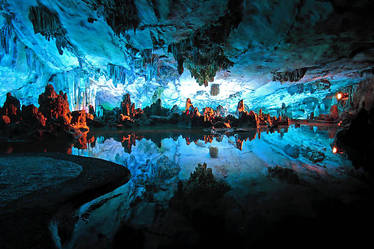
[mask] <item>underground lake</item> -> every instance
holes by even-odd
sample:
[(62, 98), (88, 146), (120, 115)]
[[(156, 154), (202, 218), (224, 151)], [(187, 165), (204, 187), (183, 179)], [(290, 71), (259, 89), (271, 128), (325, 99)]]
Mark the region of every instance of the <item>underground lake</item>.
[(342, 247), (365, 248), (372, 243), (374, 154), (374, 34), (373, 1), (319, 0), (63, 0), (0, 0), (0, 249), (118, 249), (267, 248)]

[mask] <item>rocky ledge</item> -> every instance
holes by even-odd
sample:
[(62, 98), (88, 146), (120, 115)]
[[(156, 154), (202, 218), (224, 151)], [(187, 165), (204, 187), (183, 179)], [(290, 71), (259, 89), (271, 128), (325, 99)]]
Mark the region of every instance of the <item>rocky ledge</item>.
[[(55, 153), (48, 153), (34, 154), (20, 154), (9, 156), (0, 155), (0, 239), (1, 249), (29, 248), (56, 248), (49, 227), (52, 217), (67, 207), (72, 210), (89, 201), (126, 183), (130, 177), (128, 169), (119, 165), (99, 159), (67, 155)], [(31, 173), (26, 175), (25, 171)], [(45, 178), (50, 178), (46, 182)]]

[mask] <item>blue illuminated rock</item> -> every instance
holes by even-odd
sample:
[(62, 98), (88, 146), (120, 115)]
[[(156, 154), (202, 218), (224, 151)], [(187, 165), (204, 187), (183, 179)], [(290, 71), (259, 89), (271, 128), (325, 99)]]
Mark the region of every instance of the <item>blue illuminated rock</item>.
[[(57, 92), (61, 90), (67, 93), (69, 104), (72, 110), (88, 109), (89, 105), (111, 109), (118, 106), (124, 94), (129, 93), (138, 107), (144, 108), (160, 98), (164, 107), (169, 108), (176, 104), (182, 109), (186, 98), (190, 98), (198, 109), (209, 106), (215, 109), (220, 105), (233, 114), (239, 99), (245, 99), (249, 109), (257, 112), (261, 109), (274, 116), (282, 110), (282, 103), (286, 104), (288, 116), (294, 118), (306, 118), (313, 112), (315, 117), (321, 114), (328, 114), (332, 105), (337, 104), (331, 98), (335, 93), (358, 83), (361, 79), (373, 75), (371, 46), (364, 44), (371, 44), (373, 31), (367, 28), (373, 24), (372, 17), (365, 11), (373, 5), (368, 1), (356, 1), (351, 11), (340, 11), (351, 8), (343, 2), (334, 4), (330, 1), (309, 0), (299, 4), (295, 1), (262, 1), (218, 0), (199, 1), (189, 0), (178, 3), (171, 1), (103, 1), (89, 0), (80, 2), (55, 0), (27, 1), (13, 1), (5, 0), (1, 2), (0, 29), (0, 104), (4, 103), (6, 93), (10, 92), (21, 101), (21, 105), (37, 104), (37, 98), (48, 83), (52, 84)], [(205, 87), (210, 81), (218, 91)]]

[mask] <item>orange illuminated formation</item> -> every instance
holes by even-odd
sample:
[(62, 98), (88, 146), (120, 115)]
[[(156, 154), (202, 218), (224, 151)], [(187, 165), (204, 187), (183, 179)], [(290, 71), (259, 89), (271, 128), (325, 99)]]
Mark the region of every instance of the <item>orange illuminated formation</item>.
[(269, 114), (263, 113), (261, 109), (258, 115), (253, 111), (247, 111), (244, 104), (244, 100), (240, 100), (238, 103), (236, 112), (237, 118), (232, 115), (224, 116), (225, 110), (220, 104), (215, 111), (212, 107), (207, 107), (203, 109), (203, 114), (201, 115), (197, 107), (194, 107), (192, 103), (190, 98), (187, 98), (185, 108), (184, 115), (191, 120), (194, 126), (217, 128), (245, 127), (260, 127), (258, 126), (276, 127), (280, 125), (284, 125), (288, 126), (290, 123), (290, 119), (285, 116), (273, 117)]
[(140, 108), (135, 109), (135, 103), (133, 103), (131, 102), (130, 93), (129, 95), (128, 93), (123, 96), (123, 100), (121, 103), (121, 112), (119, 116), (119, 121), (122, 122), (133, 122), (133, 119), (137, 117), (142, 114), (143, 114), (143, 110)]
[(186, 115), (189, 115), (190, 110), (191, 111), (190, 109), (191, 105), (193, 109), (193, 106), (190, 98), (187, 98), (186, 103), (185, 111)]
[(131, 121), (131, 118), (129, 116), (122, 114), (120, 114), (120, 121), (125, 121), (126, 120)]
[(130, 153), (131, 153), (132, 147), (136, 145), (136, 140), (140, 140), (144, 138), (143, 136), (139, 136), (137, 135), (133, 132), (130, 133), (125, 136), (122, 136), (122, 138), (121, 143), (124, 148), (125, 152)]
[(61, 91), (57, 94), (52, 85), (48, 84), (45, 88), (45, 91), (38, 97), (39, 109), (33, 105), (23, 106), (21, 111), (19, 100), (14, 97), (9, 93), (2, 109), (0, 107), (0, 114), (1, 118), (0, 127), (4, 125), (14, 125), (18, 127), (17, 135), (21, 136), (26, 134), (32, 136), (41, 137), (45, 134), (57, 136), (58, 135), (65, 135), (72, 136), (78, 140), (84, 133), (90, 131), (86, 120), (93, 120), (94, 116), (84, 111), (70, 111), (67, 95)]
[(335, 145), (332, 149), (332, 151), (335, 155), (338, 151), (338, 150), (336, 146)]
[[(128, 93), (124, 95), (119, 109), (105, 112), (103, 117), (97, 117), (93, 106), (89, 106), (89, 113), (84, 110), (70, 111), (67, 95), (61, 91), (57, 94), (52, 85), (48, 84), (45, 88), (45, 92), (40, 95), (38, 100), (40, 107), (38, 108), (32, 105), (21, 107), (19, 101), (8, 92), (4, 105), (0, 110), (0, 128), (4, 130), (9, 131), (18, 129), (3, 129), (8, 127), (17, 125), (27, 133), (41, 137), (44, 133), (56, 135), (61, 132), (74, 138), (84, 140), (82, 134), (89, 131), (90, 126), (99, 127), (104, 127), (107, 121), (109, 126), (118, 128), (125, 127), (130, 128), (149, 125), (160, 124), (184, 124), (189, 127), (210, 128), (215, 132), (221, 132), (220, 129), (241, 128), (254, 128), (265, 127), (273, 129), (281, 125), (289, 126), (290, 122), (289, 118), (283, 114), (278, 117), (272, 116), (260, 110), (258, 114), (251, 110), (247, 110), (243, 100), (239, 101), (237, 106), (236, 115), (227, 114), (227, 110), (219, 104), (215, 110), (211, 107), (206, 107), (200, 112), (199, 108), (194, 106), (190, 98), (187, 98), (185, 108), (181, 115), (178, 111), (178, 106), (174, 107), (170, 110), (162, 108), (160, 99), (154, 103), (149, 107), (136, 109)], [(336, 106), (329, 115), (335, 119), (339, 117)]]
[[(239, 138), (236, 140), (236, 147), (240, 150), (242, 150), (244, 140)], [(247, 140), (246, 138), (245, 140)]]
[(210, 107), (206, 107), (204, 110), (204, 122), (210, 121), (214, 120), (215, 114), (214, 110)]
[(244, 100), (240, 100), (238, 103), (237, 108), (237, 112), (239, 113), (246, 112), (244, 104)]
[(346, 93), (338, 92), (336, 95), (336, 97), (338, 101), (343, 100), (344, 100), (344, 101), (348, 99), (349, 95), (350, 94)]
[(213, 135), (204, 135), (204, 142), (207, 143), (212, 143), (213, 141)]
[(341, 154), (344, 152), (340, 150), (339, 149), (338, 147), (334, 145), (332, 148), (332, 149), (333, 154), (337, 154), (337, 153)]

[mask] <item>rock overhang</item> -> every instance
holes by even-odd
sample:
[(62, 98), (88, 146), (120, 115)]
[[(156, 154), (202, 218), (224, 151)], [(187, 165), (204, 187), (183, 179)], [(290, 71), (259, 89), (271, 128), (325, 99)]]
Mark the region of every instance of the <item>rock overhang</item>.
[[(162, 89), (160, 96), (166, 106), (170, 107), (174, 104), (183, 104), (189, 96), (195, 103), (201, 101), (201, 106), (222, 104), (230, 107), (237, 104), (236, 96), (240, 96), (255, 109), (262, 108), (273, 110), (281, 107), (282, 103), (295, 106), (300, 103), (294, 101), (287, 103), (287, 99), (302, 99), (313, 96), (321, 100), (338, 89), (354, 84), (372, 73), (373, 54), (372, 49), (374, 33), (367, 28), (373, 23), (368, 10), (372, 3), (365, 1), (356, 1), (353, 5), (343, 1), (318, 1), (314, 0), (296, 1), (244, 1), (240, 0), (180, 1), (157, 0), (153, 1), (111, 1), (88, 0), (82, 1), (2, 1), (2, 28), (9, 22), (18, 43), (13, 45), (16, 52), (2, 56), (2, 88), (12, 91), (22, 99), (26, 89), (34, 90), (50, 81), (59, 89), (71, 89), (71, 101), (83, 105), (75, 92), (84, 93), (89, 89), (91, 102), (96, 102), (96, 96), (121, 96), (127, 92), (143, 107), (152, 103), (151, 97)], [(296, 98), (286, 90), (294, 84), (312, 84), (322, 79), (332, 82), (332, 90), (309, 92)], [(34, 8), (44, 9), (52, 18), (45, 18), (48, 26), (64, 32), (52, 32), (56, 37), (45, 37), (36, 29), (37, 22), (30, 20), (30, 11)], [(29, 74), (36, 69), (24, 65), (21, 83), (18, 75), (23, 70), (17, 70), (12, 61), (16, 60), (19, 65), (31, 58), (43, 65), (43, 78), (40, 73)], [(220, 95), (211, 96), (209, 80), (220, 85)], [(23, 46), (32, 51), (33, 56), (22, 56)], [(190, 84), (195, 81), (209, 86), (205, 88)], [(315, 110), (316, 106), (307, 108), (303, 116)], [(4, 80), (14, 82), (14, 86), (5, 84)], [(123, 21), (118, 20), (119, 15), (125, 16)], [(61, 78), (60, 74), (75, 76)], [(266, 104), (271, 94), (271, 104)], [(26, 101), (32, 101), (32, 96), (28, 96)], [(125, 11), (124, 5), (132, 7)], [(14, 77), (3, 76), (14, 73)], [(267, 88), (267, 95), (261, 95)]]

